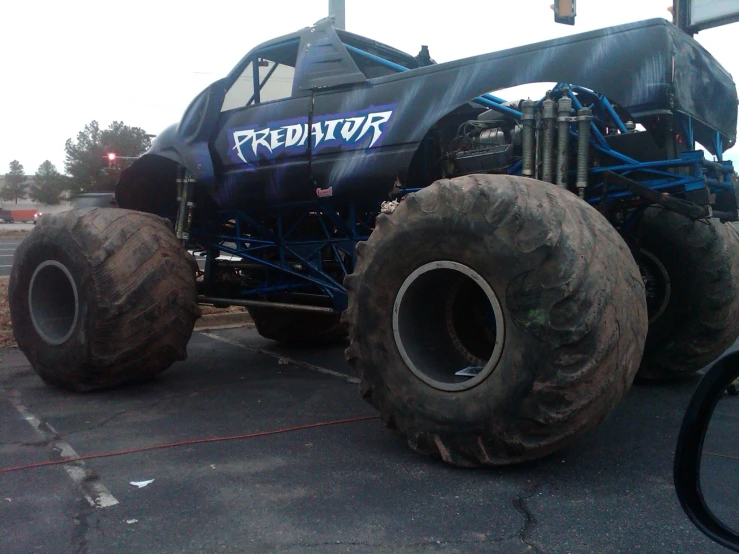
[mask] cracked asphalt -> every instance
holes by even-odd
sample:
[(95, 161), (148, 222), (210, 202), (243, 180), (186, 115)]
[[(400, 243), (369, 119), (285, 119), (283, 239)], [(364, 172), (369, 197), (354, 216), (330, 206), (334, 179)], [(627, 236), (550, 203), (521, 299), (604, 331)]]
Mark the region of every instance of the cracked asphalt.
[[(246, 439), (183, 446), (85, 461), (85, 477), (78, 483), (61, 464), (0, 474), (0, 552), (315, 552), (586, 553), (645, 552), (726, 553), (695, 529), (681, 510), (672, 483), (673, 452), (684, 410), (699, 378), (661, 386), (636, 386), (607, 420), (577, 444), (546, 459), (519, 466), (486, 470), (462, 470), (415, 454), (374, 419)], [(147, 384), (82, 395), (45, 387), (16, 349), (0, 351), (0, 468), (58, 459), (68, 446), (82, 456), (203, 438), (237, 435), (375, 414), (361, 399), (341, 349), (283, 350), (248, 328), (195, 333), (189, 347), (189, 358)], [(106, 489), (117, 503), (101, 508), (93, 507), (87, 497)], [(20, 412), (18, 402), (39, 421), (38, 432)], [(142, 489), (129, 483), (154, 479)]]

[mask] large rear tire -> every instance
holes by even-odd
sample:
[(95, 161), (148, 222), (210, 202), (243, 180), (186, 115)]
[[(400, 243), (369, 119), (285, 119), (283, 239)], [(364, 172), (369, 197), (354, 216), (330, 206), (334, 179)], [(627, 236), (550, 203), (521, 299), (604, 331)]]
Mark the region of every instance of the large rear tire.
[(538, 458), (558, 450), (604, 419), (629, 390), (641, 357), (648, 326), (643, 284), (633, 257), (621, 237), (597, 211), (567, 191), (530, 179), (497, 175), (474, 175), (439, 181), (405, 199), (391, 216), (380, 215), (368, 241), (357, 246), (358, 261), (355, 273), (345, 278), (350, 304), (345, 316), (351, 338), (346, 357), (360, 376), (362, 395), (379, 410), (385, 425), (405, 438), (412, 449), (460, 466), (503, 465)]
[(646, 211), (641, 222), (639, 239), (643, 254), (639, 264), (646, 278), (650, 323), (644, 355), (638, 377), (647, 380), (666, 380), (690, 375), (714, 361), (739, 337), (739, 236), (731, 224), (712, 220), (694, 221), (675, 213), (654, 206)]
[(149, 379), (175, 362), (186, 358), (186, 346), (200, 312), (196, 302), (195, 261), (178, 243), (167, 221), (156, 216), (127, 210), (92, 208), (45, 216), (17, 249), (9, 283), (9, 302), (14, 333), (19, 346), (41, 378), (48, 384), (77, 391), (86, 391)]
[(324, 346), (338, 343), (346, 340), (346, 331), (340, 320), (340, 315), (280, 310), (266, 307), (249, 307), (248, 310), (258, 332), (262, 337), (273, 340), (290, 347), (309, 347)]

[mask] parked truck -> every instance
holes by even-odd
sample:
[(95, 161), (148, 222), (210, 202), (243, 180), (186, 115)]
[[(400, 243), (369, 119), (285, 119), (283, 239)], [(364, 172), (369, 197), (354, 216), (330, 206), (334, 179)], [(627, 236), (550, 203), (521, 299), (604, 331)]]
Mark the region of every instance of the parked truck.
[[(664, 381), (692, 374), (719, 356), (739, 335), (739, 236), (729, 223), (738, 219), (732, 164), (722, 157), (736, 140), (737, 92), (731, 77), (702, 46), (664, 19), (638, 22), (446, 63), (433, 63), (425, 47), (417, 57), (321, 22), (251, 50), (226, 77), (215, 82), (195, 98), (179, 122), (157, 136), (149, 151), (123, 172), (116, 189), (117, 208), (92, 208), (45, 216), (18, 249), (10, 281), (10, 307), (18, 344), (44, 382), (80, 392), (150, 378), (186, 357), (186, 347), (202, 304), (247, 306), (261, 335), (287, 344), (316, 345), (348, 339), (346, 358), (361, 379), (361, 395), (379, 411), (385, 424), (416, 450), (461, 466), (511, 464), (553, 453), (599, 423), (622, 400), (635, 378)], [(540, 99), (503, 99), (489, 92), (528, 83), (556, 82)], [(200, 272), (188, 250), (205, 254), (205, 270)]]
[(0, 220), (5, 223), (34, 223), (37, 221), (39, 212), (34, 209), (8, 210), (2, 209), (0, 212)]

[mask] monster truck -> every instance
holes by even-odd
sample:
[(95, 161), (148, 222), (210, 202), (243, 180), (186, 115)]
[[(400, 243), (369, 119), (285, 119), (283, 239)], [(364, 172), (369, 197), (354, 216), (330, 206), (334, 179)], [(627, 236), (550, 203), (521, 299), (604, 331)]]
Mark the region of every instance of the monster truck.
[[(287, 344), (312, 345), (348, 339), (347, 360), (361, 377), (361, 395), (378, 409), (385, 424), (416, 450), (462, 466), (506, 464), (537, 458), (561, 448), (603, 420), (622, 399), (637, 375), (653, 380), (689, 375), (718, 357), (739, 335), (739, 236), (727, 222), (738, 220), (731, 164), (722, 157), (736, 139), (737, 93), (731, 77), (699, 44), (665, 20), (649, 20), (445, 63), (433, 63), (426, 48), (415, 57), (322, 22), (263, 44), (248, 53), (229, 74), (197, 95), (179, 122), (157, 136), (149, 151), (123, 172), (115, 190), (118, 208), (82, 209), (43, 218), (18, 250), (10, 281), (11, 314), (18, 343), (44, 382), (80, 392), (150, 378), (183, 358), (201, 304), (248, 306), (260, 334)], [(539, 100), (506, 101), (489, 92), (528, 83), (557, 83)], [(205, 270), (200, 272), (188, 250), (205, 254)]]

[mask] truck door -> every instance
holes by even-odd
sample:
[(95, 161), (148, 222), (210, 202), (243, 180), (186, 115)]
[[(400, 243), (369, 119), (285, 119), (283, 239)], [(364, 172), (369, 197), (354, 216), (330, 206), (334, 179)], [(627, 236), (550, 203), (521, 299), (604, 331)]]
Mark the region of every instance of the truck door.
[(299, 42), (295, 39), (258, 50), (244, 60), (245, 65), (238, 77), (227, 90), (223, 104), (216, 138), (213, 145), (215, 158), (220, 161), (221, 178), (216, 198), (221, 207), (235, 207), (244, 209), (268, 202), (281, 202), (295, 196), (295, 191), (306, 190), (309, 179), (309, 117), (311, 105), (311, 94), (293, 87)]

